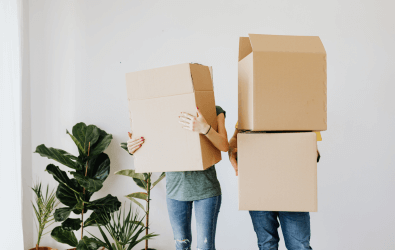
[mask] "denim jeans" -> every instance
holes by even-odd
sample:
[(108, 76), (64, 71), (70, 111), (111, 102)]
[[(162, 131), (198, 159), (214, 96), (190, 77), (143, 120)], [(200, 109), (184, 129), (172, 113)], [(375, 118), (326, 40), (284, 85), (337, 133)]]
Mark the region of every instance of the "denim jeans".
[(312, 249), (310, 246), (310, 216), (308, 212), (282, 212), (260, 211), (250, 211), (250, 215), (253, 223), (254, 229), (257, 235), (259, 250), (278, 250), (279, 235), (277, 230), (280, 224), (279, 225), (278, 219), (280, 221), (285, 243), (288, 250), (299, 250)]
[(167, 199), (167, 206), (176, 246), (176, 250), (190, 250), (192, 241), (191, 226), (191, 222), (192, 208), (194, 203), (197, 229), (197, 249), (202, 250), (215, 250), (215, 237), (217, 221), (218, 216), (221, 203), (221, 195), (205, 199), (193, 201), (180, 201), (168, 198)]

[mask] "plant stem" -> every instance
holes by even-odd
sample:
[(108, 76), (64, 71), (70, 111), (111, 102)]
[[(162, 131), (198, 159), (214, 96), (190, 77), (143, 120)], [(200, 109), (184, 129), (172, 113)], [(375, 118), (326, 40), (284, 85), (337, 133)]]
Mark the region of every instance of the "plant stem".
[[(81, 217), (81, 240), (83, 237), (83, 227), (84, 225), (83, 226), (84, 221), (83, 223), (84, 207), (84, 202), (83, 202)], [(87, 176), (88, 164), (89, 160), (87, 160), (86, 167), (85, 176)], [(90, 143), (89, 141), (88, 150), (88, 156), (89, 158), (90, 148)], [(85, 188), (83, 188), (83, 193), (85, 196)]]
[[(149, 229), (148, 230), (149, 220), (149, 211), (150, 197), (150, 193), (151, 177), (151, 173), (148, 174), (147, 183), (147, 199), (146, 216), (146, 235), (148, 235)], [(148, 250), (148, 239), (146, 239), (145, 250)]]
[(40, 227), (38, 235), (38, 241), (37, 239), (36, 249), (38, 250), (38, 249), (42, 235), (42, 233), (43, 229)]

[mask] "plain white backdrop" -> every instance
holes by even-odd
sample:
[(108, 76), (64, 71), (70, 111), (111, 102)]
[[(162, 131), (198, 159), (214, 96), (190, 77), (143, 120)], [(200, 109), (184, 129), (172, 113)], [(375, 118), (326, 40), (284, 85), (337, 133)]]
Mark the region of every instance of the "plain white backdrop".
[[(8, 225), (0, 228), (0, 241), (3, 249), (23, 249), (22, 209), (22, 186), (21, 182), (22, 148), (22, 86), (23, 58), (24, 52), (22, 48), (23, 43), (22, 6), (22, 0), (0, 0), (0, 29), (1, 33), (0, 38), (0, 187), (1, 193), (0, 220), (3, 225)], [(31, 164), (29, 170), (31, 172)]]
[[(111, 193), (127, 204), (128, 200), (122, 196), (140, 190), (130, 178), (112, 175), (120, 169), (133, 168), (133, 160), (118, 145), (127, 139), (129, 123), (124, 73), (187, 62), (196, 62), (213, 66), (216, 103), (227, 111), (226, 126), (230, 138), (237, 120), (237, 74), (238, 38), (249, 33), (291, 35), (319, 35), (327, 51), (328, 93), (328, 130), (322, 133), (323, 141), (318, 144), (322, 157), (318, 167), (318, 212), (311, 214), (312, 248), (322, 250), (344, 249), (348, 250), (395, 249), (395, 199), (395, 151), (395, 109), (394, 92), (395, 24), (393, 15), (394, 1), (343, 0), (321, 1), (305, 0), (249, 1), (245, 0), (225, 1), (133, 1), (94, 1), (70, 0), (66, 1), (30, 0), (24, 17), (28, 19), (29, 41), (30, 87), (31, 137), (24, 137), (24, 143), (29, 143), (32, 153), (40, 143), (76, 154), (77, 150), (66, 131), (78, 122), (94, 124), (112, 134), (114, 139), (107, 151), (111, 160), (111, 174), (100, 191), (92, 198), (99, 198)], [(225, 153), (222, 161), (216, 166), (223, 193), (223, 201), (219, 217), (216, 241), (218, 250), (242, 250), (257, 249), (256, 238), (248, 212), (238, 211), (237, 180)], [(152, 197), (151, 230), (160, 234), (150, 245), (160, 250), (175, 249), (165, 201), (165, 180), (154, 189)], [(50, 161), (36, 154), (23, 156), (31, 160), (31, 169), (25, 166), (25, 186), (30, 186), (37, 177), (55, 187), (56, 182), (43, 170)], [(30, 217), (24, 221), (32, 230), (25, 229), (25, 248), (34, 246), (36, 232)], [(41, 244), (65, 250), (67, 245), (58, 244), (48, 236), (43, 238)], [(33, 213), (27, 195), (24, 199), (24, 214)], [(256, 190), (256, 193), (272, 191), (276, 190)], [(285, 249), (281, 234), (281, 249)], [(87, 230), (97, 234), (93, 228)], [(196, 236), (195, 225), (192, 235)]]

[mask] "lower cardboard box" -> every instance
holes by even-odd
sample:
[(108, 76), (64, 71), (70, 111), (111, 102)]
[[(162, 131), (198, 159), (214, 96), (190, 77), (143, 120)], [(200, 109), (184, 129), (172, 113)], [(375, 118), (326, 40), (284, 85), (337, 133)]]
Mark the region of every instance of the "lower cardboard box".
[(274, 211), (317, 212), (317, 134), (313, 132), (277, 133), (251, 133), (245, 132), (238, 134), (238, 168), (239, 210)]

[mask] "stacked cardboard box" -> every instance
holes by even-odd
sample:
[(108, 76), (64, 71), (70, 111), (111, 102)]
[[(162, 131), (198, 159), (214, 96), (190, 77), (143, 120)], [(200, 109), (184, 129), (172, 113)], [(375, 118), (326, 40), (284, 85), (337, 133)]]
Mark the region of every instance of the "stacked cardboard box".
[(326, 52), (319, 37), (262, 35), (250, 34), (249, 37), (241, 37), (239, 47), (238, 79), (239, 85), (239, 115), (238, 128), (241, 132), (238, 135), (239, 196), (239, 210), (278, 211), (317, 211), (317, 134), (311, 131), (322, 131), (327, 129), (326, 94)]
[(215, 164), (221, 160), (221, 153), (205, 136), (183, 129), (179, 122), (180, 112), (187, 112), (196, 116), (196, 107), (198, 107), (208, 123), (216, 130), (217, 124), (214, 94), (210, 67), (198, 64), (185, 64), (176, 65), (130, 73), (126, 73), (126, 83), (133, 138), (145, 137), (145, 143), (134, 155), (134, 165), (137, 173), (150, 172), (183, 171), (204, 170)]

